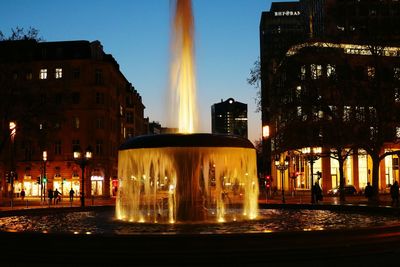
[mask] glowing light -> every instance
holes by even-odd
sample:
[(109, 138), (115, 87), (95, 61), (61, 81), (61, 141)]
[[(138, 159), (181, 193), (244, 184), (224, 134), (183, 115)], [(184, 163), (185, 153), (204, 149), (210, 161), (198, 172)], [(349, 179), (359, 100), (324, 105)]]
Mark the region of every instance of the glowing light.
[(88, 235), (92, 234), (90, 231), (88, 231), (86, 232), (84, 233)]
[(264, 125), (266, 126), (263, 126), (262, 130), (262, 134), (263, 138), (265, 138), (269, 137), (270, 133), (270, 130), (268, 125)]
[(196, 92), (196, 85), (194, 54), (194, 22), (192, 14), (191, 0), (177, 0), (176, 5), (175, 16), (173, 25), (172, 42), (172, 58), (170, 74), (171, 86), (170, 85), (172, 99), (170, 109), (173, 114), (178, 114), (178, 128), (180, 133), (192, 133), (196, 131), (197, 118), (194, 117), (197, 115)]

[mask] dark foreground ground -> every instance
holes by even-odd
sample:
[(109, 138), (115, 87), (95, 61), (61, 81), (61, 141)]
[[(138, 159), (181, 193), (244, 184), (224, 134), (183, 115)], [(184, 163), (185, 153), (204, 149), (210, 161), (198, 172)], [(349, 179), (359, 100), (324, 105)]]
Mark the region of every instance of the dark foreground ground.
[(59, 235), (8, 233), (0, 233), (2, 254), (0, 266), (378, 266), (382, 264), (398, 263), (400, 258), (400, 226), (391, 228), (362, 230), (326, 232), (312, 232), (234, 235), (163, 235), (109, 236), (87, 235)]
[[(286, 232), (282, 232), (259, 234), (184, 234), (174, 235), (170, 234), (110, 235), (18, 233), (0, 232), (0, 266), (112, 266), (377, 266), (389, 264), (397, 266), (400, 261), (400, 222), (397, 226), (350, 230)], [(348, 206), (327, 205), (315, 207), (304, 205), (288, 204), (284, 206), (276, 204), (261, 205), (261, 208), (296, 208), (356, 210), (361, 209), (365, 210), (369, 209), (371, 213), (382, 213), (399, 215), (399, 209), (390, 209), (382, 207)], [(49, 209), (14, 211), (4, 211), (2, 215), (24, 213), (34, 213), (49, 212)], [(79, 210), (78, 207), (70, 210)]]
[[(338, 198), (325, 198), (323, 203), (316, 205), (310, 205), (308, 196), (292, 198), (289, 196), (283, 206), (279, 197), (266, 201), (260, 200), (260, 208), (321, 209), (357, 210), (362, 209), (372, 214), (394, 214), (399, 217), (399, 226), (379, 227), (367, 229), (324, 231), (281, 232), (260, 234), (199, 234), (159, 235), (152, 234), (130, 235), (89, 235), (17, 233), (0, 232), (0, 267), (17, 266), (169, 266), (383, 266), (398, 266), (400, 259), (400, 209), (389, 207), (387, 200), (378, 206), (368, 205), (363, 197), (348, 198), (346, 203), (338, 205)], [(0, 212), (0, 217), (26, 213), (57, 212), (57, 208), (73, 210), (81, 210), (78, 202), (71, 206), (67, 204), (49, 207), (38, 203), (27, 206), (22, 203), (11, 209), (3, 206)], [(96, 200), (95, 205), (86, 207), (86, 209), (98, 208), (113, 205), (113, 201), (104, 201)]]

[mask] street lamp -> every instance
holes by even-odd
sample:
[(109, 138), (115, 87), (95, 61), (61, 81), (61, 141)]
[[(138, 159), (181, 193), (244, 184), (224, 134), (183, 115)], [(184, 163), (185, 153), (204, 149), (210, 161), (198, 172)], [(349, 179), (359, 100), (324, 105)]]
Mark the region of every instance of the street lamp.
[(306, 147), (301, 149), (302, 153), (305, 155), (305, 159), (310, 162), (311, 181), (311, 189), (310, 187), (311, 195), (311, 203), (314, 204), (315, 202), (315, 197), (312, 189), (313, 189), (314, 182), (313, 179), (313, 166), (314, 162), (320, 158), (321, 151), (322, 151), (321, 147)]
[(89, 161), (92, 157), (92, 152), (90, 147), (89, 146), (86, 150), (84, 155), (83, 156), (80, 147), (78, 150), (73, 152), (73, 156), (75, 161), (80, 167), (82, 171), (81, 180), (81, 198), (80, 196), (81, 203), (81, 207), (84, 207), (85, 205), (85, 191), (84, 184), (85, 186), (84, 179), (84, 170)]
[(282, 203), (285, 203), (284, 186), (284, 171), (288, 169), (290, 160), (289, 156), (286, 156), (283, 163), (280, 160), (280, 155), (276, 155), (275, 158), (275, 165), (277, 169), (281, 172), (281, 181), (282, 199)]
[(269, 192), (269, 184), (267, 184), (267, 176), (270, 175), (268, 168), (267, 158), (270, 157), (267, 155), (271, 155), (267, 152), (268, 150), (268, 139), (270, 135), (270, 130), (269, 125), (264, 125), (262, 128), (262, 173), (263, 177), (265, 180), (265, 184), (263, 187), (263, 192), (265, 189), (266, 202)]
[(11, 207), (13, 207), (14, 187), (14, 179), (16, 176), (16, 171), (15, 146), (15, 141), (16, 131), (17, 125), (15, 121), (10, 121), (9, 124), (10, 135), (11, 143), (11, 150), (12, 148), (11, 157), (11, 168), (10, 173), (11, 193)]
[(46, 165), (47, 163), (47, 151), (43, 151), (42, 155), (43, 161), (43, 176), (40, 182), (41, 192), (41, 199), (44, 199), (41, 201), (45, 201), (45, 184), (47, 181)]

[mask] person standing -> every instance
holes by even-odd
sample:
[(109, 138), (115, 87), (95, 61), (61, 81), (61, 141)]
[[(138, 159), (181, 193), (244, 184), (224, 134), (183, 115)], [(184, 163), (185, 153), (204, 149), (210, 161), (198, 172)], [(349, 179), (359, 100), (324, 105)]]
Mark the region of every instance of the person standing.
[(364, 194), (365, 196), (368, 200), (369, 202), (371, 199), (373, 194), (372, 187), (370, 184), (370, 182), (367, 182), (367, 184), (365, 188)]
[(319, 181), (316, 181), (312, 189), (314, 196), (315, 203), (318, 203), (318, 201), (322, 201), (323, 199), (322, 190), (318, 182)]
[(71, 188), (71, 189), (69, 193), (70, 201), (72, 204), (74, 197), (75, 191)]
[(22, 201), (24, 200), (25, 196), (25, 191), (23, 188), (20, 193), (20, 194)]
[(395, 181), (393, 185), (390, 188), (390, 192), (392, 200), (391, 205), (394, 206), (398, 207), (399, 205), (399, 186), (397, 181)]
[(56, 189), (54, 192), (54, 197), (53, 195), (54, 199), (54, 204), (58, 204), (58, 201), (59, 203), (61, 197), (61, 193), (59, 192), (57, 188)]
[(49, 203), (49, 207), (52, 203), (53, 195), (53, 190), (52, 189), (48, 189), (48, 195)]

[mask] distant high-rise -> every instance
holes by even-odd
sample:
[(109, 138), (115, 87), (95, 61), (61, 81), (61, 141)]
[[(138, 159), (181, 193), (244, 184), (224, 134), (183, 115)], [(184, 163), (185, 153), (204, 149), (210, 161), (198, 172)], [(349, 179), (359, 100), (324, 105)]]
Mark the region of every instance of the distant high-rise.
[(247, 138), (248, 134), (247, 115), (247, 104), (235, 101), (232, 97), (224, 101), (221, 98), (221, 102), (216, 104), (212, 105), (211, 109), (212, 123), (212, 133), (221, 134), (237, 135), (242, 137)]

